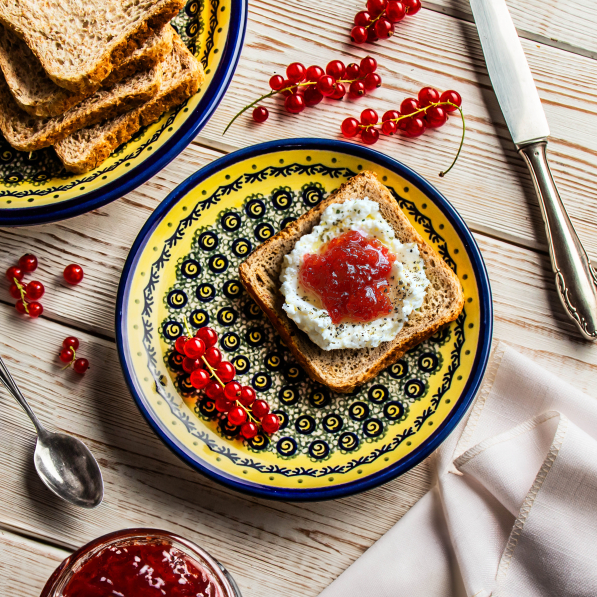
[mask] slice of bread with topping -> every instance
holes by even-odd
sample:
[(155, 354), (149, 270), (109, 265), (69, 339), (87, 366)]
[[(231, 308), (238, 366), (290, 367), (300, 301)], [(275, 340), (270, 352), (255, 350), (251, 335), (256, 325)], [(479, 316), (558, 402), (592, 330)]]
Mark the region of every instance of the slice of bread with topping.
[[(375, 173), (366, 171), (351, 179), (325, 200), (257, 248), (239, 267), (241, 281), (248, 292), (269, 318), (296, 359), (312, 379), (325, 385), (335, 392), (348, 393), (368, 381), (397, 360), (408, 350), (433, 335), (437, 330), (456, 319), (463, 309), (464, 297), (460, 281), (429, 243), (425, 241), (408, 220), (387, 188), (378, 181)], [(403, 243), (416, 242), (425, 265), (425, 272), (430, 282), (422, 307), (411, 314), (404, 326), (393, 341), (383, 343), (376, 348), (324, 350), (319, 347), (289, 319), (282, 307), (284, 298), (280, 291), (280, 275), (285, 255), (292, 251), (297, 241), (304, 235), (309, 234), (318, 223), (325, 208), (331, 204), (367, 197), (379, 204), (381, 214), (393, 229), (398, 239)]]
[(64, 139), (55, 145), (55, 150), (67, 170), (76, 173), (84, 173), (96, 167), (109, 157), (112, 151), (127, 141), (141, 128), (157, 121), (164, 112), (186, 100), (197, 92), (205, 77), (201, 64), (188, 50), (178, 35), (175, 33), (172, 53), (163, 62), (164, 75), (158, 93), (148, 102), (118, 117), (89, 128), (82, 129)]

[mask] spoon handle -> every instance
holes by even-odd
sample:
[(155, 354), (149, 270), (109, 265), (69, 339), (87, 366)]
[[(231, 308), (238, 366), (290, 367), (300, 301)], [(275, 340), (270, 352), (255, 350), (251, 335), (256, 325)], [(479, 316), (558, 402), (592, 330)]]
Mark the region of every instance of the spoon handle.
[(22, 407), (33, 423), (36, 429), (38, 434), (44, 433), (44, 429), (22, 394), (1, 357), (0, 358), (0, 380), (9, 392)]

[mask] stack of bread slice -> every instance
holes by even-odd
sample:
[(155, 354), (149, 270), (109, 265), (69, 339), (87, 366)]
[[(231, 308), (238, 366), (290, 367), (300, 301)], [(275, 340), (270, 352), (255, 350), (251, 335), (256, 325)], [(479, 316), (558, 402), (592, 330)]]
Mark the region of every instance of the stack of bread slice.
[(158, 120), (163, 112), (185, 101), (199, 89), (204, 79), (202, 65), (188, 50), (170, 23), (184, 4), (184, 0), (64, 0), (58, 3), (43, 0), (3, 0), (0, 4), (0, 130), (7, 141), (17, 150), (31, 152), (53, 145), (67, 170), (77, 173), (87, 172), (102, 163), (117, 147), (131, 138), (140, 128)]

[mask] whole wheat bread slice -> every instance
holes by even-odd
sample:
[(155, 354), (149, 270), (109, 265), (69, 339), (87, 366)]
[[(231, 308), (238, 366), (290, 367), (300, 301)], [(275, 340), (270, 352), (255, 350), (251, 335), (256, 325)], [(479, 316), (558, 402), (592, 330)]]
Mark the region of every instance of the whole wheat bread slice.
[(204, 74), (201, 64), (188, 50), (178, 35), (175, 33), (172, 53), (162, 62), (164, 74), (159, 92), (148, 102), (118, 117), (92, 127), (80, 130), (56, 144), (55, 149), (67, 170), (77, 173), (83, 173), (97, 167), (119, 146), (127, 141), (141, 128), (157, 121), (164, 112), (181, 103), (197, 92), (204, 79)]
[[(48, 77), (40, 62), (29, 48), (26, 43), (10, 31), (0, 25), (0, 67), (12, 94), (18, 106), (33, 116), (42, 117), (58, 116), (93, 94), (97, 90), (91, 89), (84, 92), (73, 92), (58, 86)], [(149, 37), (142, 46), (129, 55), (102, 83), (103, 87), (108, 88), (137, 72), (147, 70), (159, 62), (172, 50), (172, 29), (170, 25), (166, 25)]]
[(1, 0), (0, 5), (0, 23), (23, 39), (41, 63), (48, 76), (59, 86), (78, 92), (97, 88), (126, 57), (131, 54), (154, 32), (170, 21), (184, 5), (184, 0), (79, 0), (62, 0), (56, 3), (45, 0)]
[(33, 151), (50, 146), (77, 130), (123, 113), (153, 97), (159, 89), (162, 77), (162, 68), (161, 63), (146, 71), (138, 73), (119, 83), (110, 89), (100, 89), (93, 95), (61, 115), (49, 118), (38, 118), (29, 114), (18, 107), (3, 76), (0, 73), (0, 129), (8, 142), (15, 148), (21, 151)]
[[(457, 277), (433, 248), (421, 237), (408, 220), (387, 188), (378, 181), (374, 173), (365, 171), (351, 179), (325, 200), (257, 248), (239, 267), (240, 278), (247, 291), (269, 318), (296, 359), (311, 378), (340, 393), (348, 393), (368, 381), (397, 360), (408, 350), (434, 334), (439, 328), (456, 319), (462, 310), (464, 303), (462, 287)], [(383, 343), (376, 348), (331, 350), (325, 351), (319, 347), (289, 319), (282, 307), (284, 298), (280, 291), (280, 275), (285, 255), (292, 251), (297, 241), (304, 235), (310, 233), (319, 222), (322, 213), (328, 205), (366, 196), (379, 204), (381, 214), (392, 227), (398, 239), (403, 243), (416, 242), (425, 265), (425, 272), (430, 282), (423, 304), (419, 311), (413, 311), (402, 329), (393, 341)]]

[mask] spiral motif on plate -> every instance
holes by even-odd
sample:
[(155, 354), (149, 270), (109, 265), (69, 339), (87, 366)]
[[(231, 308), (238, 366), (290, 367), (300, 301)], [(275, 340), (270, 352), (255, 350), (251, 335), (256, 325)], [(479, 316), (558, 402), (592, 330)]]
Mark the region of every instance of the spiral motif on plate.
[(219, 243), (218, 237), (216, 233), (212, 231), (207, 231), (202, 233), (199, 237), (198, 242), (199, 247), (204, 251), (208, 252), (214, 250), (218, 247)]
[(280, 403), (285, 405), (290, 406), (297, 404), (300, 398), (299, 394), (297, 389), (291, 386), (285, 386), (280, 389), (278, 393), (278, 399)]
[(249, 218), (254, 219), (258, 219), (264, 216), (266, 209), (264, 202), (258, 199), (250, 200), (245, 207), (245, 212)]
[(320, 187), (312, 185), (304, 187), (302, 191), (302, 199), (305, 205), (309, 208), (311, 208), (315, 206), (322, 200), (324, 195), (323, 191)]
[(366, 403), (358, 401), (351, 404), (348, 410), (350, 418), (356, 421), (360, 421), (365, 420), (368, 416), (370, 411), (369, 407)]
[(392, 379), (402, 379), (406, 377), (408, 373), (409, 369), (408, 364), (405, 360), (399, 360), (386, 369)]
[(241, 258), (248, 256), (252, 249), (251, 242), (247, 239), (243, 238), (239, 238), (232, 243), (231, 249), (235, 256)]
[(175, 341), (183, 332), (183, 327), (181, 323), (177, 321), (166, 321), (161, 328), (165, 338), (171, 341)]
[(341, 435), (338, 439), (338, 446), (341, 450), (349, 452), (356, 450), (358, 447), (360, 442), (359, 438), (355, 433), (351, 432), (346, 432)]
[(383, 413), (385, 418), (391, 421), (395, 421), (401, 419), (404, 415), (405, 411), (404, 407), (401, 402), (396, 401), (392, 401), (387, 403), (384, 407)]
[(234, 212), (227, 212), (221, 217), (220, 222), (223, 229), (228, 232), (233, 232), (239, 229), (241, 225), (242, 221), (240, 215)]
[(204, 327), (208, 325), (210, 320), (208, 312), (202, 309), (196, 309), (191, 312), (189, 317), (189, 321), (191, 325), (195, 328), (199, 328)]
[(258, 305), (254, 302), (250, 300), (243, 308), (243, 313), (248, 320), (252, 320), (260, 318), (262, 315), (262, 311)]
[(310, 404), (315, 408), (322, 408), (328, 405), (331, 401), (329, 392), (326, 388), (322, 387), (316, 389), (310, 394), (309, 399)]
[(284, 369), (284, 375), (286, 379), (289, 383), (297, 383), (303, 380), (305, 376), (303, 369), (296, 363), (288, 363)]
[(275, 233), (274, 228), (268, 223), (261, 223), (255, 228), (254, 233), (255, 237), (258, 241), (263, 242), (267, 240), (272, 237)]
[(418, 366), (420, 370), (426, 373), (430, 373), (435, 371), (439, 364), (439, 358), (435, 353), (427, 352), (420, 355), (418, 361)]
[(310, 456), (317, 460), (321, 460), (327, 457), (330, 451), (329, 445), (325, 441), (321, 440), (314, 440), (309, 446), (308, 451)]
[(274, 352), (275, 353), (269, 353), (265, 358), (264, 362), (267, 369), (273, 372), (278, 371), (282, 369), (284, 365), (284, 361), (278, 353)]
[(186, 259), (181, 265), (180, 271), (183, 276), (187, 279), (194, 279), (198, 277), (201, 273), (201, 267), (199, 262), (193, 259)]
[(252, 347), (256, 347), (260, 346), (264, 343), (266, 339), (266, 335), (264, 333), (262, 329), (254, 327), (247, 331), (245, 339), (248, 344)]
[(279, 454), (283, 456), (292, 456), (296, 453), (298, 445), (296, 441), (291, 437), (281, 437), (276, 444), (276, 449)]
[(282, 221), (280, 225), (280, 230), (282, 230), (285, 228), (291, 223), (297, 220), (297, 218), (292, 217), (288, 217), (283, 220)]
[(255, 437), (250, 440), (249, 441), (250, 446), (254, 449), (258, 450), (262, 450), (266, 448), (269, 444), (270, 440), (262, 433), (258, 433)]
[[(240, 338), (237, 333), (232, 332), (228, 332), (221, 337), (220, 342), (220, 346), (227, 352), (232, 352), (236, 350), (240, 347)], [(243, 373), (247, 371), (249, 365), (247, 360), (247, 365), (245, 365)], [(237, 369), (237, 373), (242, 373)], [(242, 358), (246, 360), (246, 356)]]
[(326, 432), (334, 434), (339, 432), (343, 429), (344, 423), (342, 417), (337, 414), (333, 413), (324, 417), (322, 421), (322, 427)]
[(246, 373), (250, 370), (251, 365), (249, 360), (243, 355), (239, 355), (235, 357), (231, 361), (235, 368), (238, 375), (242, 375)]
[(237, 321), (238, 317), (238, 312), (230, 307), (224, 307), (218, 311), (217, 318), (218, 323), (224, 327), (228, 327), (232, 325)]
[(296, 419), (295, 424), (295, 428), (297, 432), (303, 435), (311, 435), (316, 428), (316, 422), (314, 418), (309, 415), (301, 415)]
[(369, 401), (375, 404), (381, 404), (386, 401), (389, 397), (389, 391), (386, 386), (381, 384), (377, 384), (369, 388), (368, 395)]
[(213, 300), (216, 296), (216, 292), (215, 288), (212, 284), (208, 283), (203, 283), (197, 287), (196, 292), (196, 297), (199, 301), (204, 302), (209, 302)]
[(363, 433), (369, 437), (377, 437), (382, 434), (384, 428), (381, 420), (375, 418), (371, 418), (366, 421), (363, 425)]
[(405, 383), (404, 390), (406, 395), (410, 398), (419, 398), (424, 394), (425, 390), (425, 384), (421, 380), (415, 379), (411, 379)]
[(242, 292), (243, 292), (243, 288), (241, 284), (238, 280), (229, 280), (225, 282), (222, 288), (224, 295), (229, 299), (235, 299), (241, 296)]
[(280, 211), (289, 209), (291, 206), (293, 201), (293, 197), (292, 193), (290, 189), (283, 188), (277, 190), (273, 193), (271, 198), (272, 204), (275, 209)]
[(251, 383), (254, 389), (259, 392), (265, 392), (271, 388), (272, 383), (272, 379), (270, 375), (266, 372), (259, 372), (253, 376)]
[(221, 254), (216, 254), (209, 258), (208, 265), (209, 269), (214, 273), (219, 274), (223, 273), (227, 270), (229, 262), (227, 257)]

